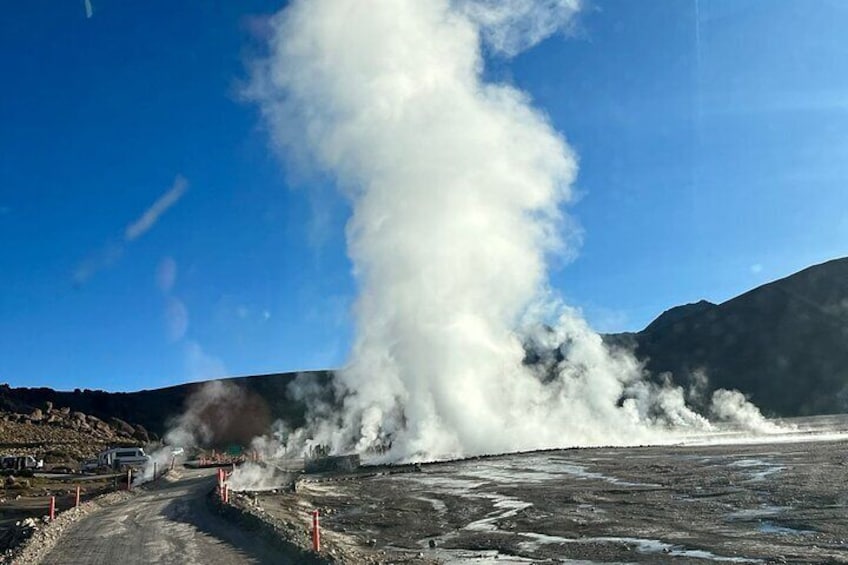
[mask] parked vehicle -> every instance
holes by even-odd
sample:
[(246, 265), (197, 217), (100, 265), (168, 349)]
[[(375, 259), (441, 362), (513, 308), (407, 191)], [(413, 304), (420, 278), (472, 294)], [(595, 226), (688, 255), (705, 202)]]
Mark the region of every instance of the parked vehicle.
[(103, 469), (111, 469), (115, 470), (124, 469), (130, 467), (140, 467), (145, 465), (149, 461), (150, 457), (144, 453), (143, 449), (139, 447), (119, 447), (108, 449), (102, 452), (94, 459), (84, 461), (81, 466), (81, 471), (93, 471)]
[(25, 469), (35, 470), (42, 469), (44, 465), (43, 460), (35, 458), (31, 456), (4, 456), (0, 461), (0, 466), (3, 469), (18, 470), (27, 470)]

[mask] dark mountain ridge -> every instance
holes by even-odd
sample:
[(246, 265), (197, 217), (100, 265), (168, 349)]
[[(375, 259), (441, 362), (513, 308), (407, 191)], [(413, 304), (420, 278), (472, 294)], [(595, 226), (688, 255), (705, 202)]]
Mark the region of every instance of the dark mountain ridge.
[[(716, 388), (740, 389), (769, 416), (815, 415), (848, 411), (848, 257), (813, 266), (788, 277), (766, 284), (718, 305), (702, 301), (669, 309), (640, 332), (604, 335), (608, 345), (631, 349), (657, 379), (670, 372), (675, 383), (688, 388), (705, 374), (708, 382), (705, 398)], [(189, 398), (205, 383), (191, 383), (159, 389), (130, 392), (110, 392), (91, 390), (58, 391), (48, 388), (14, 388), (0, 384), (0, 411), (28, 414), (48, 402), (103, 419), (118, 418), (162, 436), (170, 422), (184, 411)], [(304, 406), (291, 396), (289, 385), (300, 373), (292, 372), (225, 379), (251, 398), (250, 411), (259, 415), (243, 430), (245, 434), (278, 418), (296, 426), (304, 420)], [(324, 389), (332, 377), (332, 371), (314, 371), (309, 373)], [(251, 414), (242, 415), (247, 421)]]
[[(76, 412), (82, 412), (106, 420), (115, 417), (140, 425), (159, 436), (164, 434), (170, 422), (184, 412), (189, 398), (203, 387), (204, 382), (197, 382), (156, 389), (127, 392), (109, 392), (98, 390), (57, 391), (49, 388), (14, 388), (0, 384), (0, 410), (14, 413), (27, 414), (49, 402), (56, 406), (65, 406)], [(250, 406), (253, 413), (261, 412), (261, 421), (256, 424), (268, 424), (274, 419), (281, 418), (295, 425), (303, 420), (304, 407), (290, 396), (289, 385), (300, 373), (292, 372), (230, 378), (225, 381), (236, 386), (242, 396), (249, 395), (251, 399), (250, 403), (240, 402), (244, 406)], [(329, 382), (331, 373), (327, 371), (314, 371), (309, 373), (323, 385)], [(241, 419), (247, 419), (256, 414), (242, 414)]]
[(790, 276), (759, 287), (718, 305), (704, 301), (667, 310), (641, 332), (604, 336), (607, 343), (631, 348), (652, 374), (672, 373), (675, 383), (688, 387), (699, 372), (707, 376), (709, 384), (708, 392), (717, 388), (736, 388), (743, 392), (766, 413), (776, 416), (792, 416), (845, 412), (848, 408), (848, 257), (810, 267)]

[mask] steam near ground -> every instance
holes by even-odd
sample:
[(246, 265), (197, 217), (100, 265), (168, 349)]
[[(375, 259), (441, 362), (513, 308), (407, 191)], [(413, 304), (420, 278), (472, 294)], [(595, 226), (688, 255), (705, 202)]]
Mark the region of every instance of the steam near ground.
[[(757, 431), (771, 431), (759, 411), (736, 392), (717, 391), (707, 415), (689, 409), (683, 389), (650, 381), (629, 352), (609, 349), (574, 309), (558, 303), (547, 283), (547, 263), (552, 256), (573, 256), (580, 233), (562, 209), (572, 200), (578, 158), (528, 95), (511, 85), (484, 81), (485, 56), (510, 57), (548, 37), (571, 29), (580, 10), (580, 0), (427, 0), (388, 0), (371, 2), (366, 10), (358, 0), (295, 0), (272, 18), (267, 58), (255, 62), (245, 95), (259, 106), (277, 147), (291, 162), (332, 174), (354, 209), (347, 226), (348, 251), (360, 292), (355, 305), (356, 337), (348, 365), (335, 376), (333, 403), (305, 378), (296, 381), (293, 392), (307, 403), (307, 425), (294, 431), (278, 422), (276, 430), (253, 442), (268, 455), (298, 454), (320, 444), (338, 453), (355, 451), (382, 461), (420, 460), (563, 446), (633, 444), (667, 441), (682, 432), (711, 430), (717, 421), (730, 421)], [(526, 346), (540, 354), (536, 363), (525, 363)]]
[(176, 447), (187, 448), (215, 445), (248, 444), (251, 439), (264, 434), (272, 424), (267, 403), (255, 393), (243, 389), (227, 381), (210, 381), (197, 387), (187, 398), (184, 411), (170, 422), (164, 438), (164, 446), (150, 454), (150, 458), (136, 479), (136, 484), (153, 480), (155, 471), (165, 471), (175, 459), (182, 460), (185, 452), (177, 454), (172, 450)]

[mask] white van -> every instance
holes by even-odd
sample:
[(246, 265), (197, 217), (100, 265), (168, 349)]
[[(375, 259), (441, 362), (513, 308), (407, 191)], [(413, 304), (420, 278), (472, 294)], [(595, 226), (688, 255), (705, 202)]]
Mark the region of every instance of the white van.
[(94, 470), (98, 468), (103, 468), (120, 469), (130, 467), (140, 467), (146, 465), (150, 458), (144, 452), (143, 448), (133, 447), (119, 447), (109, 449), (100, 453), (95, 460), (86, 461), (83, 465), (83, 470)]

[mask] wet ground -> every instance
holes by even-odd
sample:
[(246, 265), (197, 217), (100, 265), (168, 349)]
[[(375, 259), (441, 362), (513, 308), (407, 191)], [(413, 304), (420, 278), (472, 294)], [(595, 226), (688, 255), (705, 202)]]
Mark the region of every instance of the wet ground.
[(264, 493), (259, 496), (259, 504), (269, 512), (289, 510), (293, 503), (322, 509), (324, 527), (347, 537), (352, 544), (452, 563), (611, 563), (784, 563), (848, 563), (848, 439), (844, 436), (820, 436), (813, 442), (808, 432), (848, 429), (848, 417), (799, 420), (794, 423), (810, 429), (774, 443), (557, 450), (424, 465), (416, 472), (388, 472), (301, 482), (297, 495)]

